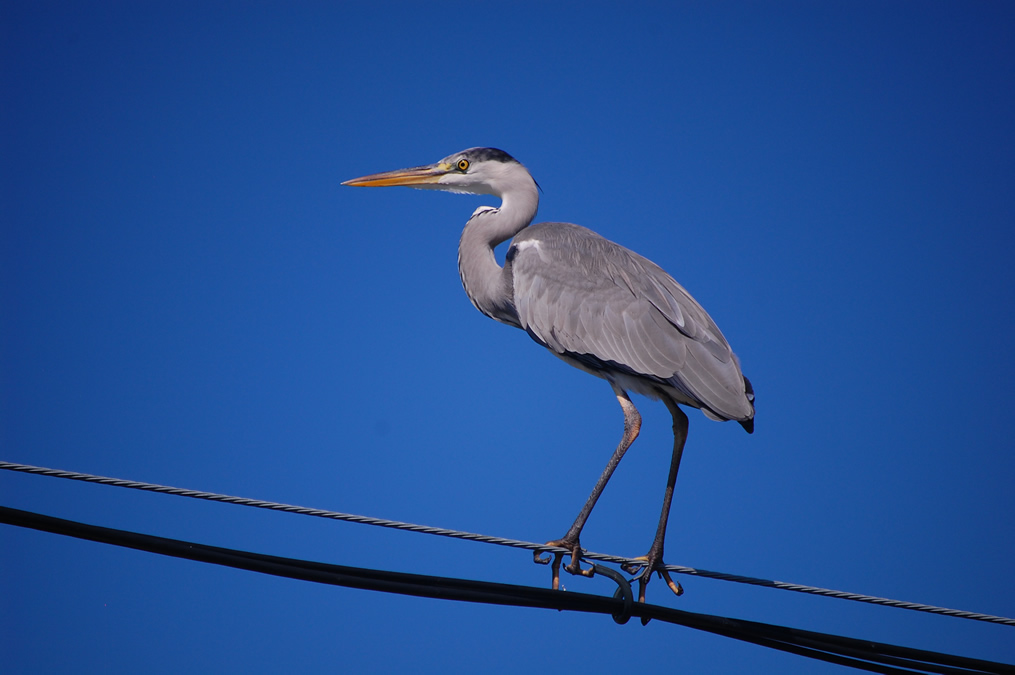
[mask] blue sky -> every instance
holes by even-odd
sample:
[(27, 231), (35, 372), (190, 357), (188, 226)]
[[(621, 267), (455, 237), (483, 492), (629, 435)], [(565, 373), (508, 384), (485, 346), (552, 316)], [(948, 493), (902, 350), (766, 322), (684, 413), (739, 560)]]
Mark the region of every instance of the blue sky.
[[(341, 187), (349, 177), (430, 162), (469, 146), (500, 146), (527, 165), (543, 188), (539, 219), (578, 222), (659, 262), (705, 306), (730, 340), (758, 394), (755, 435), (694, 412), (669, 528), (667, 562), (1011, 616), (1015, 456), (1012, 451), (1015, 303), (1015, 7), (1007, 3), (513, 3), (3, 3), (0, 7), (0, 442), (3, 459), (533, 540), (557, 539), (569, 526), (620, 436), (623, 417), (607, 385), (552, 358), (521, 333), (480, 316), (462, 292), (456, 267), (457, 237), (469, 214), (489, 198)], [(459, 604), (321, 587), (5, 527), (0, 527), (0, 644), (11, 672), (176, 672), (183, 666), (199, 672), (512, 672), (531, 667), (598, 672), (845, 672), (840, 668), (662, 624), (616, 626), (608, 617)], [(550, 572), (516, 551), (0, 471), (0, 504), (102, 525), (341, 564), (536, 585), (548, 585)], [(1012, 628), (683, 577), (679, 600), (654, 580), (649, 600), (683, 608), (1015, 663)], [(591, 551), (644, 554), (654, 531), (670, 452), (670, 422), (664, 405), (637, 398), (644, 429), (598, 504), (581, 541)], [(569, 590), (612, 593), (608, 580), (564, 579)]]

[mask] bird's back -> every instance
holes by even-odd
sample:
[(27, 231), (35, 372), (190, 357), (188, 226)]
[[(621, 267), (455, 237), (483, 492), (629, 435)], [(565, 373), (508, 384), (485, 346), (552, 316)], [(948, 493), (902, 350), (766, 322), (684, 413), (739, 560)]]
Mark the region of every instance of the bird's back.
[(711, 318), (680, 284), (655, 263), (581, 226), (564, 223), (540, 223), (527, 228), (514, 237), (507, 253), (504, 273), (510, 277), (519, 324), (536, 340), (569, 362), (626, 388), (657, 397), (665, 394), (677, 402), (701, 408), (711, 418), (739, 421), (750, 432), (754, 413), (753, 394), (726, 339)]

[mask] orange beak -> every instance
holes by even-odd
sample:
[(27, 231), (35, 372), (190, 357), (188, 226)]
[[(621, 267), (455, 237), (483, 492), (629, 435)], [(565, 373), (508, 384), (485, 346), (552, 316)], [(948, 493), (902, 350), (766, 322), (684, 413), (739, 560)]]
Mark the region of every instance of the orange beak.
[(367, 187), (400, 186), (423, 186), (436, 183), (451, 169), (450, 165), (444, 164), (433, 164), (431, 165), (397, 170), (369, 175), (345, 181), (341, 184), (350, 186)]

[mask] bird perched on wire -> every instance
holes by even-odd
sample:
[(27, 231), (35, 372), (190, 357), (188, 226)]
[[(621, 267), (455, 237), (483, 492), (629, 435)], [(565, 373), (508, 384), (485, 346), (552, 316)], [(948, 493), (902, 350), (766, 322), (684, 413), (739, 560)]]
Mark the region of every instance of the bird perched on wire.
[[(641, 419), (627, 392), (634, 392), (664, 401), (673, 418), (674, 446), (657, 532), (646, 555), (624, 569), (639, 579), (639, 600), (645, 602), (645, 586), (655, 570), (678, 596), (682, 591), (664, 567), (663, 550), (671, 499), (688, 428), (688, 419), (679, 406), (699, 408), (711, 420), (735, 420), (749, 433), (753, 432), (754, 393), (729, 345), (712, 319), (681, 285), (655, 263), (578, 225), (555, 222), (530, 224), (538, 209), (539, 187), (525, 167), (506, 152), (492, 148), (472, 148), (449, 156), (434, 164), (369, 175), (342, 183), (351, 186), (403, 186), (500, 197), (501, 207), (482, 206), (473, 213), (461, 235), (458, 260), (461, 279), (468, 297), (480, 312), (500, 322), (525, 330), (532, 339), (566, 362), (610, 383), (624, 413), (624, 435), (571, 528), (563, 537), (546, 544), (569, 552), (571, 561), (564, 570), (590, 577), (593, 570), (581, 568), (580, 534), (601, 493), (623, 455), (639, 434)], [(563, 551), (552, 556), (552, 586), (557, 589)], [(512, 238), (502, 267), (495, 258), (494, 248)], [(537, 552), (534, 560), (545, 564), (551, 561)]]

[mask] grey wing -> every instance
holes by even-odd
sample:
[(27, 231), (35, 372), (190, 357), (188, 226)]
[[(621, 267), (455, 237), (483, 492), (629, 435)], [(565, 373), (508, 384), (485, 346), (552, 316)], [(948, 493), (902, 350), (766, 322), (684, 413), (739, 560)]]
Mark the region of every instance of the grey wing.
[(720, 419), (746, 420), (753, 416), (753, 409), (739, 365), (725, 338), (703, 308), (671, 277), (654, 263), (580, 226), (560, 223), (544, 223), (532, 226), (514, 238), (508, 254), (516, 308), (521, 325), (532, 337), (560, 355), (574, 359), (594, 371), (606, 370), (625, 375), (675, 390), (682, 402), (702, 408), (710, 416)]

